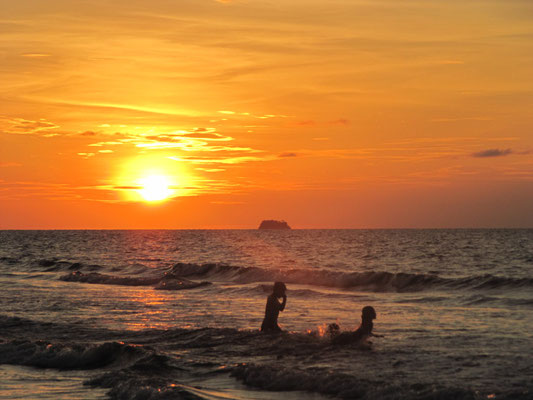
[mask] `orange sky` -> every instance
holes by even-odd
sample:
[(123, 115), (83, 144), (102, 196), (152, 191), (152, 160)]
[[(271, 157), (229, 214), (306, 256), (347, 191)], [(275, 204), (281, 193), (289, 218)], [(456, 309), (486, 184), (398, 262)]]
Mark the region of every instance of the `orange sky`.
[[(0, 0), (0, 228), (256, 228), (262, 218), (284, 219), (297, 228), (481, 227), (533, 227), (533, 2), (526, 0), (293, 0), (289, 1), (139, 0)], [(169, 199), (147, 203), (141, 194), (146, 178), (155, 175), (167, 180)]]

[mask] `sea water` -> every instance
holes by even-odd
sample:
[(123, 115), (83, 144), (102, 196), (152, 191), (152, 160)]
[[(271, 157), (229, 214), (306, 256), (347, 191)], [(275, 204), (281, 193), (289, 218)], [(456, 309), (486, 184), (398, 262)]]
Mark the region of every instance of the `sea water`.
[[(237, 230), (122, 231), (0, 231), (0, 399), (40, 399), (320, 399), (324, 398), (399, 399), (533, 399), (533, 230), (301, 230), (279, 231)], [(371, 305), (378, 311), (373, 332), (384, 336), (370, 339), (372, 344), (335, 346), (324, 332), (327, 324), (335, 322), (344, 330), (354, 330), (360, 322), (361, 307)], [(284, 334), (259, 333), (267, 296), (274, 281), (284, 281), (288, 286), (286, 310), (278, 318)]]

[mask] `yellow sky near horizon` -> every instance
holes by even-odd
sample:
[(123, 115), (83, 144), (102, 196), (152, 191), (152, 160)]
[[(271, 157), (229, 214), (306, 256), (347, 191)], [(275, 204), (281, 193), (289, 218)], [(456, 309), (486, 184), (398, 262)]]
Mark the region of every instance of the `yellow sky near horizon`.
[[(0, 228), (255, 228), (262, 218), (283, 218), (296, 227), (404, 227), (533, 226), (530, 206), (533, 196), (533, 3), (524, 0), (422, 1), (363, 0), (261, 1), (167, 0), (131, 1), (0, 0)], [(150, 204), (139, 193), (148, 176), (164, 176), (169, 185), (170, 199)]]

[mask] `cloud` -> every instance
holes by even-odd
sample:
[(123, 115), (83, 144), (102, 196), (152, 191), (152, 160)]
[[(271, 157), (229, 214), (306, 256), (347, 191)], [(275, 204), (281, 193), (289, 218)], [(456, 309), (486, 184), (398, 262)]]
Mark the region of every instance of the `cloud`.
[(57, 135), (51, 131), (56, 130), (59, 126), (43, 118), (36, 120), (29, 120), (22, 118), (16, 118), (4, 116), (0, 116), (0, 131), (11, 134), (40, 134), (44, 136), (53, 136)]
[(285, 152), (280, 154), (279, 153), (278, 157), (283, 158), (298, 157), (298, 154), (294, 152)]
[(209, 172), (222, 172), (227, 170), (223, 168), (204, 168), (196, 167), (195, 169), (200, 171)]
[[(111, 140), (97, 142), (88, 144), (88, 147), (104, 147), (124, 145), (136, 147), (147, 151), (170, 150), (177, 151), (171, 159), (194, 164), (236, 164), (269, 159), (273, 156), (264, 156), (258, 157), (250, 155), (261, 153), (263, 151), (249, 147), (231, 146), (226, 143), (231, 142), (235, 138), (219, 133), (212, 127), (196, 127), (187, 129), (174, 130), (165, 133), (153, 132), (153, 129), (149, 129), (149, 133), (140, 131), (113, 134)], [(100, 153), (111, 153), (113, 150), (99, 150), (95, 152), (81, 152), (77, 154), (86, 159)], [(208, 172), (220, 172), (218, 168), (209, 168)], [(204, 154), (213, 154), (208, 156)]]
[(471, 155), (474, 157), (481, 158), (496, 157), (505, 156), (513, 153), (514, 152), (510, 149), (500, 150), (502, 149), (489, 149), (477, 152), (476, 152)]
[[(286, 115), (270, 114), (256, 115), (249, 112), (239, 112), (228, 110), (219, 110), (217, 112), (226, 116), (227, 117), (232, 117), (233, 119), (238, 118), (244, 118), (248, 117), (258, 119), (284, 118), (288, 118), (290, 117)], [(227, 119), (223, 119), (221, 120), (225, 120)]]
[(22, 166), (22, 164), (13, 162), (0, 162), (0, 167), (15, 167)]
[(252, 151), (252, 149), (223, 146), (213, 146), (208, 142), (224, 142), (233, 141), (234, 138), (216, 132), (215, 128), (196, 128), (188, 130), (179, 130), (166, 133), (116, 133), (114, 136), (119, 138), (112, 141), (105, 141), (88, 144), (92, 147), (100, 147), (106, 145), (116, 145), (127, 144), (149, 149), (161, 149), (176, 148), (188, 151), (214, 151), (227, 150)]
[(170, 156), (169, 159), (176, 161), (186, 162), (190, 162), (196, 164), (239, 164), (252, 161), (262, 161), (270, 159), (266, 158), (247, 156), (223, 157), (205, 157), (183, 156)]
[(164, 142), (173, 141), (179, 141), (183, 139), (198, 139), (212, 141), (230, 141), (234, 140), (232, 137), (226, 136), (216, 132), (214, 128), (196, 128), (192, 131), (182, 130), (166, 134), (162, 134), (146, 136), (141, 136), (141, 138), (145, 138), (149, 140)]
[(330, 120), (330, 124), (337, 125), (348, 125), (350, 123), (349, 120), (348, 120), (344, 118), (339, 118), (339, 119), (331, 121)]
[(41, 58), (48, 57), (52, 56), (50, 54), (40, 53), (26, 53), (21, 55), (22, 57), (31, 58)]
[(83, 198), (78, 191), (79, 187), (73, 186), (63, 183), (38, 182), (32, 181), (14, 181), (8, 182), (0, 180), (0, 199), (9, 199), (34, 198), (59, 199), (70, 200)]
[(127, 190), (137, 190), (142, 189), (142, 186), (138, 185), (121, 185), (123, 186), (102, 187), (106, 189)]
[(216, 133), (203, 133), (199, 132), (197, 133), (189, 133), (181, 135), (181, 137), (191, 138), (198, 139), (205, 139), (223, 141), (230, 141), (234, 139), (231, 137), (224, 136), (220, 134)]
[(95, 156), (95, 153), (90, 153), (82, 152), (78, 152), (80, 153), (76, 153), (80, 156), (86, 159), (89, 159), (87, 158), (91, 157)]
[(29, 96), (24, 99), (55, 105), (62, 105), (83, 108), (90, 108), (106, 110), (107, 109), (128, 111), (140, 113), (169, 116), (194, 117), (202, 115), (198, 112), (191, 109), (187, 109), (171, 107), (161, 108), (140, 106), (135, 104), (119, 103), (92, 102), (72, 100), (67, 100)]

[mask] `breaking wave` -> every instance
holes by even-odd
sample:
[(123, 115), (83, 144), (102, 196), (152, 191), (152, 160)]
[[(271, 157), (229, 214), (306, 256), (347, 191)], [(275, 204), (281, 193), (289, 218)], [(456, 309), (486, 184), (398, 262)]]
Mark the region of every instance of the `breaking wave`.
[(146, 356), (146, 352), (138, 347), (116, 342), (110, 342), (97, 345), (91, 344), (75, 344), (53, 343), (45, 341), (14, 340), (0, 343), (0, 364), (4, 364), (21, 365), (42, 368), (54, 368), (62, 370), (83, 369), (96, 369), (116, 363), (123, 363)]
[(78, 270), (82, 269), (93, 271), (101, 270), (103, 267), (99, 265), (93, 264), (86, 264), (79, 262), (70, 262), (61, 260), (49, 259), (42, 259), (37, 262), (38, 266), (46, 268), (45, 272), (50, 272), (66, 270)]
[(154, 286), (154, 289), (159, 290), (181, 290), (190, 289), (210, 285), (210, 282), (196, 282), (183, 278), (173, 276), (169, 274), (166, 274), (161, 277), (139, 277), (119, 276), (96, 273), (97, 272), (88, 273), (84, 273), (80, 271), (76, 271), (60, 277), (60, 280), (68, 282), (75, 282), (95, 284), (117, 285), (128, 286)]
[(488, 274), (461, 278), (446, 278), (430, 274), (423, 274), (380, 272), (371, 271), (367, 272), (344, 272), (318, 269), (314, 270), (304, 269), (294, 269), (272, 270), (253, 267), (241, 267), (218, 264), (192, 264), (178, 263), (172, 267), (171, 273), (176, 276), (242, 283), (264, 282), (271, 281), (282, 281), (287, 283), (302, 284), (340, 288), (346, 289), (353, 288), (370, 291), (381, 292), (391, 291), (396, 292), (422, 291), (441, 287), (451, 289), (495, 289), (512, 287), (517, 288), (528, 288), (533, 287), (533, 278), (513, 278), (501, 277)]
[[(64, 342), (60, 340), (36, 340), (20, 339), (0, 340), (0, 364), (22, 365), (37, 368), (52, 368), (60, 370), (94, 370), (84, 385), (109, 389), (107, 395), (113, 399), (202, 399), (219, 397), (205, 397), (198, 388), (184, 383), (196, 379), (222, 374), (229, 375), (248, 386), (272, 392), (272, 399), (279, 396), (273, 392), (298, 392), (316, 393), (341, 399), (392, 400), (402, 399), (433, 400), (441, 399), (478, 400), (488, 397), (486, 392), (479, 393), (467, 386), (450, 387), (422, 377), (403, 381), (385, 382), (379, 377), (363, 373), (356, 368), (352, 371), (338, 370), (326, 365), (329, 361), (350, 358), (357, 365), (364, 366), (369, 355), (373, 359), (373, 355), (353, 347), (343, 347), (331, 346), (327, 340), (310, 334), (288, 333), (280, 335), (227, 328), (186, 329), (177, 328), (166, 330), (151, 329), (139, 332), (127, 331), (119, 333), (128, 343), (109, 339), (116, 333), (100, 331), (103, 342)], [(519, 391), (498, 393), (497, 399), (530, 400), (530, 392), (526, 388)], [(9, 326), (27, 326), (38, 322), (0, 315), (0, 322)], [(325, 362), (320, 366), (304, 367), (310, 355)], [(381, 352), (379, 357), (389, 357), (391, 362), (402, 356), (403, 352), (391, 354)]]
[(97, 273), (85, 273), (78, 271), (59, 277), (61, 281), (76, 282), (98, 284), (120, 285), (129, 286), (148, 286), (157, 284), (160, 280), (160, 278), (148, 277), (125, 277), (109, 275)]
[[(489, 274), (468, 276), (457, 278), (442, 277), (434, 274), (398, 273), (382, 271), (350, 272), (321, 269), (270, 269), (255, 267), (245, 267), (214, 263), (199, 264), (187, 263), (177, 263), (165, 272), (138, 265), (108, 268), (113, 274), (94, 272), (106, 268), (98, 265), (87, 265), (82, 263), (50, 260), (40, 260), (39, 265), (47, 268), (46, 271), (71, 271), (58, 279), (65, 281), (98, 284), (134, 286), (152, 286), (157, 290), (177, 290), (192, 289), (208, 285), (213, 281), (241, 284), (281, 281), (287, 283), (366, 291), (375, 292), (414, 292), (435, 289), (493, 290), (511, 288), (533, 288), (533, 278), (516, 278), (497, 276)], [(270, 290), (268, 285), (261, 285), (258, 289), (264, 291)]]
[(231, 375), (237, 379), (250, 386), (270, 391), (303, 391), (319, 393), (343, 399), (390, 400), (402, 399), (435, 400), (445, 399), (468, 400), (475, 400), (494, 397), (499, 399), (512, 400), (525, 400), (531, 399), (529, 391), (518, 391), (488, 396), (468, 388), (440, 386), (423, 382), (416, 382), (399, 386), (391, 385), (384, 382), (377, 382), (351, 375), (319, 368), (304, 369), (275, 365), (240, 364), (232, 370)]

